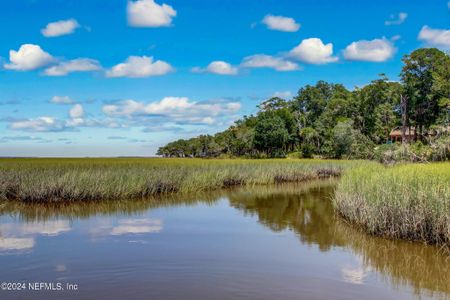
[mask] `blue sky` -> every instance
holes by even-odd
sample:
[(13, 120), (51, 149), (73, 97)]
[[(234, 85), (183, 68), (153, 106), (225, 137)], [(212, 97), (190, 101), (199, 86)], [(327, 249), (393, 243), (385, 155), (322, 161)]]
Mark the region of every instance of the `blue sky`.
[(82, 156), (153, 155), (158, 147), (175, 138), (186, 138), (203, 133), (214, 133), (227, 127), (240, 116), (254, 113), (259, 102), (273, 95), (292, 97), (301, 86), (321, 80), (340, 83), (351, 89), (365, 85), (383, 72), (392, 80), (398, 80), (402, 56), (420, 47), (437, 47), (443, 50), (450, 49), (450, 2), (444, 0), (360, 1), (212, 0), (208, 1), (156, 0), (15, 0), (0, 3), (0, 156)]

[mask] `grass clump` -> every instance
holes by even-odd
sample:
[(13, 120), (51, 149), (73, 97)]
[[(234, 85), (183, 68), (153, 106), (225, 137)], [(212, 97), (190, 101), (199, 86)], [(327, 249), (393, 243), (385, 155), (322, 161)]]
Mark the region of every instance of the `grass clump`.
[(391, 167), (387, 167), (380, 165), (369, 165), (350, 170), (344, 174), (337, 188), (333, 203), (339, 214), (352, 223), (360, 225), (370, 233), (391, 238), (398, 238), (421, 241), (441, 245), (449, 250), (450, 244), (450, 163), (434, 163), (430, 164), (418, 164), (398, 165)]
[(0, 200), (17, 200), (29, 202), (104, 200), (147, 197), (159, 194), (193, 192), (212, 190), (240, 185), (257, 185), (287, 182), (297, 182), (311, 179), (337, 176), (345, 169), (366, 162), (356, 161), (281, 159), (268, 160), (224, 159), (173, 159), (151, 158), (92, 158), (74, 159), (65, 158), (57, 159), (20, 158), (22, 159), (0, 159)]

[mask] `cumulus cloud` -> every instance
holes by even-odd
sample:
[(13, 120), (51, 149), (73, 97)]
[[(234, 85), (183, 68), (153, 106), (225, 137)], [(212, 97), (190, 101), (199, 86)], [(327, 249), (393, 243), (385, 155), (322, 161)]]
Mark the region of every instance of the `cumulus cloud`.
[(238, 68), (234, 67), (230, 64), (224, 61), (212, 61), (205, 69), (197, 67), (192, 68), (193, 73), (194, 72), (207, 72), (220, 75), (236, 75), (238, 72)]
[(295, 63), (280, 57), (270, 56), (272, 55), (259, 54), (254, 55), (250, 56), (244, 58), (241, 64), (242, 67), (251, 68), (270, 68), (274, 69), (278, 71), (291, 71), (298, 70), (299, 68), (298, 64)]
[(238, 102), (212, 101), (208, 102), (197, 102), (189, 100), (187, 97), (166, 97), (159, 101), (147, 103), (131, 100), (126, 100), (113, 104), (104, 105), (102, 109), (107, 116), (114, 117), (125, 117), (129, 119), (143, 117), (154, 117), (178, 123), (203, 124), (213, 124), (218, 117), (222, 117), (236, 112), (241, 108), (241, 104)]
[(154, 61), (153, 57), (141, 56), (143, 57), (135, 56), (129, 56), (125, 62), (114, 66), (106, 72), (106, 77), (124, 77), (139, 78), (153, 76), (164, 75), (175, 70), (169, 63), (159, 60)]
[(333, 55), (333, 43), (324, 44), (321, 39), (317, 38), (309, 38), (303, 40), (299, 45), (294, 48), (289, 52), (289, 56), (293, 58), (297, 59), (303, 62), (311, 64), (323, 64), (335, 62), (339, 59)]
[(24, 71), (37, 69), (45, 66), (51, 63), (55, 60), (50, 54), (41, 49), (40, 45), (28, 44), (24, 44), (20, 46), (19, 51), (11, 50), (9, 51), (9, 55), (10, 63), (4, 64), (4, 68), (7, 69), (20, 71)]
[(73, 119), (82, 118), (84, 115), (84, 109), (82, 105), (80, 104), (75, 104), (69, 111), (69, 116)]
[(78, 58), (72, 60), (60, 62), (60, 63), (54, 66), (48, 67), (50, 68), (45, 69), (44, 74), (48, 76), (64, 76), (70, 73), (75, 72), (82, 72), (97, 71), (101, 69), (101, 67), (98, 61), (93, 59), (85, 58)]
[(166, 27), (172, 25), (172, 20), (177, 14), (177, 13), (172, 6), (165, 4), (159, 5), (153, 0), (139, 0), (135, 1), (128, 1), (127, 9), (128, 25), (135, 27)]
[(418, 38), (420, 40), (431, 46), (446, 48), (450, 48), (450, 30), (442, 29), (434, 29), (427, 26), (423, 26), (419, 33)]
[(380, 39), (369, 40), (362, 40), (353, 42), (345, 48), (344, 53), (344, 57), (348, 60), (364, 61), (375, 62), (383, 62), (387, 60), (393, 56), (396, 50), (392, 43), (388, 40), (384, 38)]
[(268, 29), (288, 32), (295, 32), (299, 30), (300, 26), (293, 18), (288, 17), (271, 15), (269, 15), (271, 14), (267, 15), (263, 18), (262, 23), (266, 25)]
[(61, 131), (66, 129), (65, 123), (52, 117), (44, 116), (41, 117), (15, 121), (11, 122), (9, 126), (11, 129), (18, 130), (28, 131), (41, 132), (52, 132)]
[(78, 23), (75, 19), (69, 19), (67, 20), (62, 20), (54, 22), (48, 23), (46, 27), (40, 31), (45, 37), (56, 37), (64, 35), (72, 34), (80, 25)]
[(75, 101), (68, 96), (60, 96), (56, 95), (51, 98), (50, 102), (56, 104), (73, 104), (74, 102)]
[(386, 20), (384, 24), (387, 26), (392, 25), (399, 25), (403, 23), (406, 19), (408, 16), (408, 14), (404, 12), (400, 12), (397, 16), (393, 15), (390, 16), (389, 20)]

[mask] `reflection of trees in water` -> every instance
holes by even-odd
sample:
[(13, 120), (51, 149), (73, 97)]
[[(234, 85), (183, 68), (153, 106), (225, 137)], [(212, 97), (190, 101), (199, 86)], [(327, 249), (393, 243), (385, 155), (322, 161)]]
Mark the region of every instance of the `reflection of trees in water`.
[(335, 227), (336, 235), (340, 237), (344, 242), (344, 247), (355, 254), (362, 257), (364, 265), (378, 272), (383, 278), (383, 279), (392, 283), (394, 287), (398, 287), (407, 284), (411, 285), (417, 295), (425, 293), (424, 288), (429, 295), (446, 297), (446, 295), (438, 295), (435, 291), (450, 293), (450, 257), (444, 252), (439, 250), (433, 246), (429, 246), (416, 242), (398, 241), (388, 240), (383, 238), (370, 236), (350, 227), (342, 221), (338, 220)]
[(315, 244), (319, 246), (320, 250), (326, 251), (338, 243), (334, 236), (333, 228), (334, 218), (332, 205), (329, 200), (332, 195), (333, 189), (329, 182), (312, 182), (305, 185), (283, 185), (272, 187), (267, 187), (261, 188), (252, 193), (242, 193), (238, 191), (229, 194), (230, 204), (237, 209), (244, 211), (244, 213), (258, 216), (259, 222), (273, 230), (278, 232), (286, 229), (290, 229), (297, 233), (302, 242), (310, 244)]
[(332, 205), (329, 200), (334, 190), (330, 185), (326, 186), (310, 184), (308, 188), (298, 189), (291, 185), (260, 189), (252, 193), (245, 193), (238, 191), (228, 194), (231, 205), (247, 214), (256, 215), (260, 223), (277, 232), (288, 229), (294, 231), (299, 237), (302, 242), (317, 245), (321, 251), (327, 251), (332, 247), (343, 247), (361, 258), (365, 268), (377, 271), (383, 279), (392, 283), (395, 288), (405, 285), (411, 285), (418, 295), (426, 293), (435, 296), (444, 296), (431, 292), (436, 291), (450, 293), (450, 258), (433, 246), (427, 246), (419, 243), (402, 241), (396, 241), (370, 236), (348, 225), (334, 214)]
[(63, 218), (69, 219), (86, 218), (96, 215), (136, 215), (153, 208), (175, 206), (203, 204), (212, 205), (220, 198), (227, 197), (231, 206), (247, 214), (257, 216), (260, 223), (274, 231), (291, 230), (297, 234), (302, 243), (317, 245), (321, 251), (328, 251), (333, 247), (343, 247), (361, 258), (365, 268), (377, 271), (384, 279), (397, 287), (407, 284), (412, 286), (417, 293), (424, 294), (424, 289), (450, 293), (450, 258), (441, 253), (434, 247), (402, 241), (392, 241), (367, 235), (349, 226), (334, 215), (332, 206), (329, 200), (333, 192), (334, 181), (315, 181), (310, 183), (247, 187), (224, 191), (209, 192), (203, 194), (179, 195), (175, 194), (158, 198), (129, 200), (125, 201), (109, 201), (61, 204), (28, 204), (17, 202), (0, 203), (0, 215), (7, 214), (17, 216), (27, 222), (32, 222)]

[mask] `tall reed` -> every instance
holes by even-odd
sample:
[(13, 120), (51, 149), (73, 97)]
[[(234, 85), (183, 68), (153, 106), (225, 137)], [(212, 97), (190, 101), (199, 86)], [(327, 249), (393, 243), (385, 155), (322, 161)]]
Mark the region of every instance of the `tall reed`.
[(0, 200), (18, 200), (30, 202), (65, 201), (73, 201), (146, 197), (159, 194), (178, 192), (194, 192), (218, 189), (235, 185), (253, 185), (277, 183), (290, 181), (295, 182), (318, 178), (337, 176), (348, 167), (362, 164), (364, 162), (356, 161), (308, 160), (283, 159), (273, 160), (249, 160), (241, 159), (231, 160), (209, 159), (169, 159), (147, 158), (130, 158), (86, 159), (0, 159)]
[(391, 167), (385, 167), (381, 165), (370, 165), (350, 170), (344, 174), (337, 188), (333, 203), (339, 214), (352, 223), (358, 224), (371, 233), (388, 237), (423, 241), (428, 243), (439, 244), (448, 249), (450, 245), (450, 163), (435, 163), (431, 164), (417, 164), (399, 165)]

